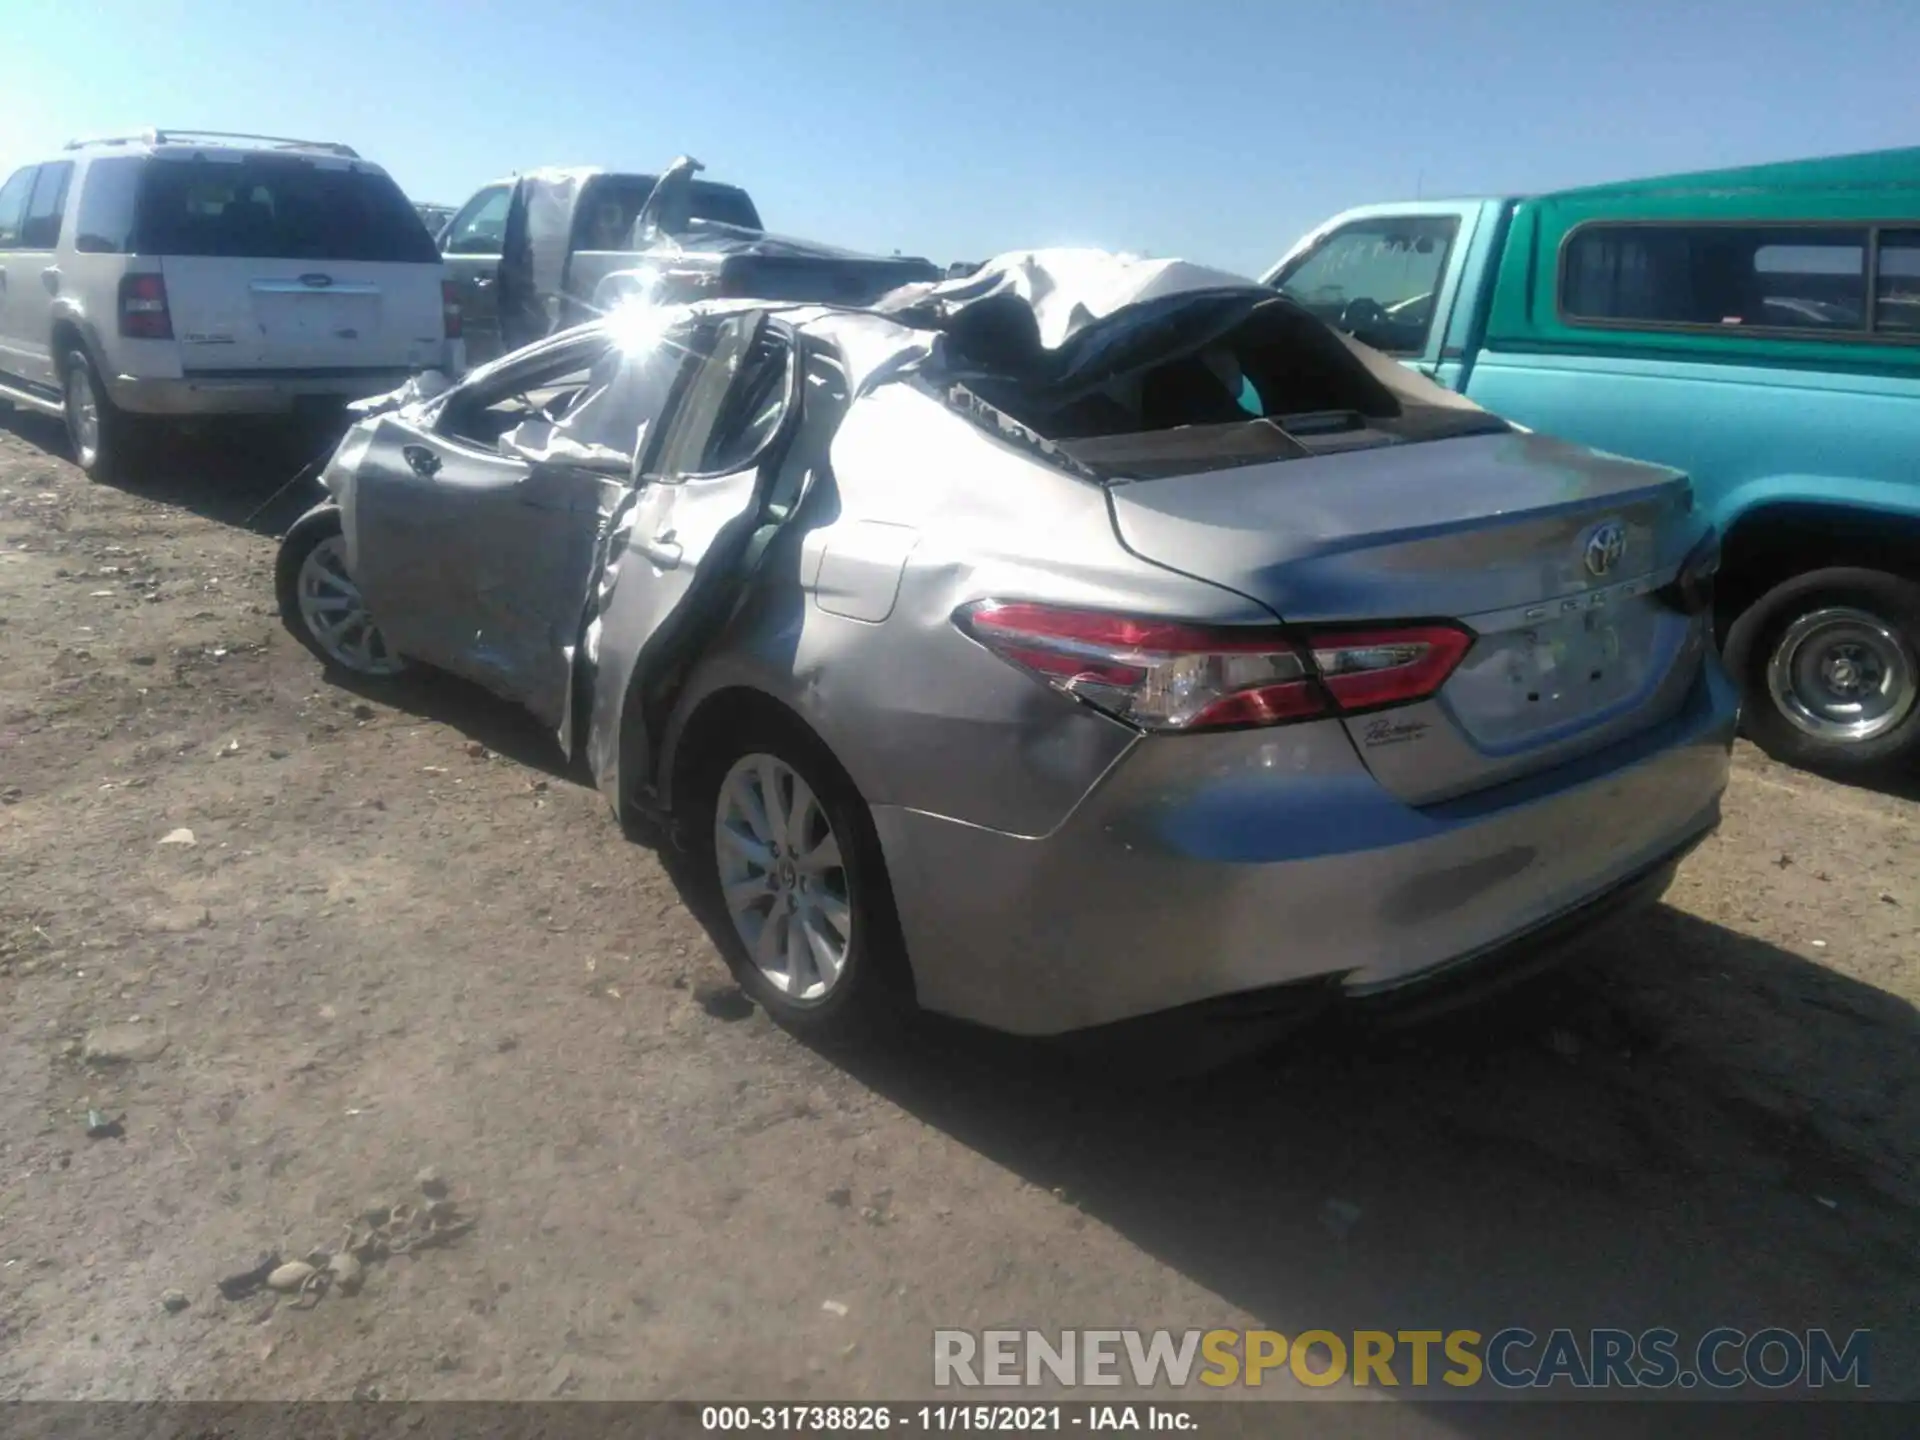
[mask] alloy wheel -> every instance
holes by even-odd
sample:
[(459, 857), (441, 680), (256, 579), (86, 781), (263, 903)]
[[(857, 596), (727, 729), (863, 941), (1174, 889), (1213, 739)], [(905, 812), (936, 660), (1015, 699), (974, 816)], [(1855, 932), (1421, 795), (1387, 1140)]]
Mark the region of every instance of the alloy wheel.
[(327, 657), (345, 669), (368, 676), (392, 676), (405, 668), (405, 661), (391, 651), (365, 607), (358, 588), (345, 567), (345, 538), (337, 534), (324, 537), (305, 555), (299, 574), (297, 592), (300, 619)]
[(792, 1002), (810, 1005), (824, 1000), (844, 978), (853, 938), (853, 911), (839, 839), (815, 792), (792, 766), (774, 755), (753, 752), (738, 759), (721, 782), (715, 811), (714, 843), (721, 894), (730, 918), (756, 969), (774, 990)]
[(101, 429), (99, 400), (92, 382), (91, 374), (85, 365), (75, 364), (66, 376), (66, 408), (70, 435), (78, 462), (84, 469), (95, 465), (99, 454)]

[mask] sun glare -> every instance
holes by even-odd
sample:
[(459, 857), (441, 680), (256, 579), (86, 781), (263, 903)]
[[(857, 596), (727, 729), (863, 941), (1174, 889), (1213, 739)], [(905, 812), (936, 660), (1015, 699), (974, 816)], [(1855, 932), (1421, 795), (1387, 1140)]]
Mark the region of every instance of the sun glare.
[(644, 296), (635, 296), (625, 300), (608, 313), (606, 323), (618, 349), (629, 355), (638, 355), (656, 348), (670, 327), (675, 312), (673, 307), (659, 305)]

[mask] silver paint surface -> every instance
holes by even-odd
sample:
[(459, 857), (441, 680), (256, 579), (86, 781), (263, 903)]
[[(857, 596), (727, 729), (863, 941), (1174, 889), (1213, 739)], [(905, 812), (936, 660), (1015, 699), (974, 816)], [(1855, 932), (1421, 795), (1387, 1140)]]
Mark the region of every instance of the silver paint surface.
[[(1102, 483), (956, 404), (940, 380), (945, 336), (879, 314), (793, 306), (766, 310), (807, 352), (800, 417), (768, 464), (742, 474), (649, 483), (449, 442), (434, 426), (461, 390), (373, 405), (328, 467), (356, 575), (397, 649), (472, 676), (528, 706), (585, 757), (615, 808), (671, 811), (677, 758), (739, 691), (784, 707), (827, 745), (872, 809), (923, 1006), (1022, 1033), (1051, 1033), (1301, 978), (1332, 975), (1355, 992), (1395, 984), (1520, 933), (1597, 895), (1716, 823), (1736, 708), (1704, 624), (1653, 599), (1703, 533), (1680, 476), (1525, 434), (1471, 435), (1125, 483)], [(955, 628), (955, 609), (982, 598), (1021, 599), (1218, 625), (1367, 625), (1448, 618), (1476, 632), (1474, 649), (1437, 696), (1414, 706), (1266, 729), (1149, 737), (1007, 665)], [(1130, 306), (1129, 288), (1219, 293), (1218, 272), (1036, 253), (931, 290), (932, 296), (1023, 293), (1057, 343)], [(1605, 522), (1621, 526), (1625, 548), (1603, 584), (1585, 571), (1584, 538)], [(444, 461), (430, 482), (410, 469), (403, 450), (424, 443)], [(506, 358), (512, 367), (598, 331), (588, 326)], [(669, 677), (662, 636), (700, 637)], [(666, 685), (666, 702), (649, 727), (634, 697)], [(674, 312), (681, 319), (754, 310), (725, 304)]]

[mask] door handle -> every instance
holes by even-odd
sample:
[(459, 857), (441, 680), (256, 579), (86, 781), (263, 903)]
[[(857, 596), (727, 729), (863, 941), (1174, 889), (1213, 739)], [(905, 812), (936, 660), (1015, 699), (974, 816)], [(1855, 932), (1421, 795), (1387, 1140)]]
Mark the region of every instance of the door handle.
[(402, 448), (402, 456), (415, 474), (424, 479), (432, 479), (441, 468), (441, 461), (433, 451), (423, 446), (415, 445), (407, 445)]
[(495, 283), (493, 277), (476, 277), (471, 283), (476, 290), (485, 290), (493, 287)]
[(660, 569), (667, 570), (678, 568), (683, 554), (683, 547), (672, 538), (674, 531), (666, 530), (655, 536), (652, 540), (639, 543), (636, 548)]
[(41, 271), (41, 278), (44, 286), (50, 293), (57, 294), (59, 290), (61, 278), (61, 272), (58, 266), (51, 266)]

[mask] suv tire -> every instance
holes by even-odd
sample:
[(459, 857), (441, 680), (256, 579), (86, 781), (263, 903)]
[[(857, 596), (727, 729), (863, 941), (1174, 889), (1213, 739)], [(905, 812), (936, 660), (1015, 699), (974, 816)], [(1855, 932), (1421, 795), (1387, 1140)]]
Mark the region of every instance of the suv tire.
[(1772, 588), (1738, 617), (1728, 632), (1724, 660), (1744, 693), (1743, 729), (1772, 758), (1803, 768), (1860, 779), (1887, 774), (1920, 758), (1920, 584), (1897, 575), (1865, 568), (1838, 567), (1801, 574)]
[(94, 364), (80, 348), (68, 351), (61, 365), (64, 416), (68, 438), (76, 461), (91, 480), (109, 483), (131, 477), (141, 426), (114, 404)]

